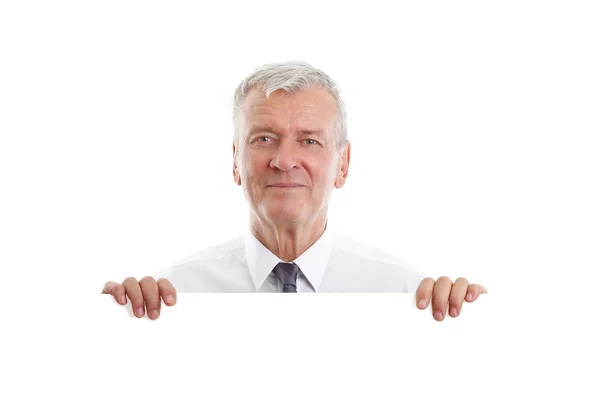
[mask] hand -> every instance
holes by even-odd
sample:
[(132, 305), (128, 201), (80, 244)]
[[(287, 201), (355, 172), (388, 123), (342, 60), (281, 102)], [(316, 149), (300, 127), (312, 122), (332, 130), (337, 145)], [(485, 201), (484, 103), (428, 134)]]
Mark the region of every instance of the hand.
[(106, 283), (101, 294), (111, 294), (120, 305), (127, 305), (127, 295), (131, 301), (134, 314), (139, 318), (144, 317), (144, 302), (150, 320), (155, 320), (160, 316), (161, 302), (161, 296), (166, 306), (172, 306), (176, 304), (176, 291), (172, 284), (166, 279), (162, 278), (155, 281), (153, 277), (147, 276), (138, 282), (134, 277), (129, 277), (124, 280), (122, 284), (110, 281)]
[(436, 281), (430, 277), (423, 279), (419, 285), (416, 292), (416, 297), (417, 307), (422, 310), (426, 309), (429, 304), (429, 300), (432, 299), (432, 311), (434, 319), (441, 322), (445, 317), (449, 300), (450, 316), (454, 318), (460, 314), (463, 301), (472, 302), (476, 300), (480, 294), (488, 292), (482, 285), (476, 284), (470, 284), (466, 278), (458, 278), (454, 284), (449, 277), (443, 276)]

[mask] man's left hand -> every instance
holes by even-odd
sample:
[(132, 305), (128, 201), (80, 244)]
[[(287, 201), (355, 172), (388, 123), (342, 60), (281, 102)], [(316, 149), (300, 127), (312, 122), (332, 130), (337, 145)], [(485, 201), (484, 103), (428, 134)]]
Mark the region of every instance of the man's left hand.
[(463, 301), (472, 302), (476, 300), (480, 294), (488, 292), (482, 285), (476, 284), (470, 284), (466, 278), (458, 278), (454, 284), (448, 276), (442, 276), (436, 281), (430, 277), (423, 279), (419, 285), (416, 292), (416, 301), (418, 309), (425, 310), (428, 306), (431, 299), (432, 303), (432, 313), (435, 320), (442, 321), (445, 317), (449, 302), (449, 313), (451, 317), (456, 317), (460, 314), (463, 303)]

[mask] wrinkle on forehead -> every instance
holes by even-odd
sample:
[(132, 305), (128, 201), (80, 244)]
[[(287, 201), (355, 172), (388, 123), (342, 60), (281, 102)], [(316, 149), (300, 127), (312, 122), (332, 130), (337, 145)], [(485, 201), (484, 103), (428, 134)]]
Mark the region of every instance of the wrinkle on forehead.
[[(332, 129), (337, 116), (337, 110), (335, 100), (331, 94), (319, 87), (313, 87), (297, 93), (290, 93), (280, 90), (273, 92), (268, 98), (262, 90), (256, 87), (251, 89), (244, 101), (243, 108), (245, 118), (249, 124), (279, 124), (280, 129), (292, 130), (292, 125), (302, 122), (308, 125), (318, 125), (316, 126), (306, 126), (302, 128), (307, 130)], [(245, 128), (249, 127), (244, 122)]]

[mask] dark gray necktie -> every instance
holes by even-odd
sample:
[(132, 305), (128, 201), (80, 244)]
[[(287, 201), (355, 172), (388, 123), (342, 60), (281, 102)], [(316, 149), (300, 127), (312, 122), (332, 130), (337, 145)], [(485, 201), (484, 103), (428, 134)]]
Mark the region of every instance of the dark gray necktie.
[(289, 263), (279, 262), (274, 270), (278, 278), (283, 284), (282, 292), (287, 293), (296, 293), (297, 291), (296, 283), (298, 272), (298, 266), (293, 263)]

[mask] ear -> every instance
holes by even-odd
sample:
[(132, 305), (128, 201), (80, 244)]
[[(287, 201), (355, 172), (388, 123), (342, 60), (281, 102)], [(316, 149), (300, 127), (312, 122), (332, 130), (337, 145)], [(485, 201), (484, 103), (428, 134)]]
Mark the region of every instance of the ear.
[(351, 141), (347, 140), (345, 147), (341, 154), (341, 158), (340, 160), (339, 167), (334, 185), (338, 190), (344, 186), (348, 173), (350, 160), (351, 147), (350, 142)]
[(237, 164), (238, 155), (237, 150), (238, 152), (238, 148), (236, 145), (236, 141), (234, 138), (233, 143), (233, 175), (234, 181), (239, 187), (241, 184), (241, 179), (239, 171), (239, 168)]

